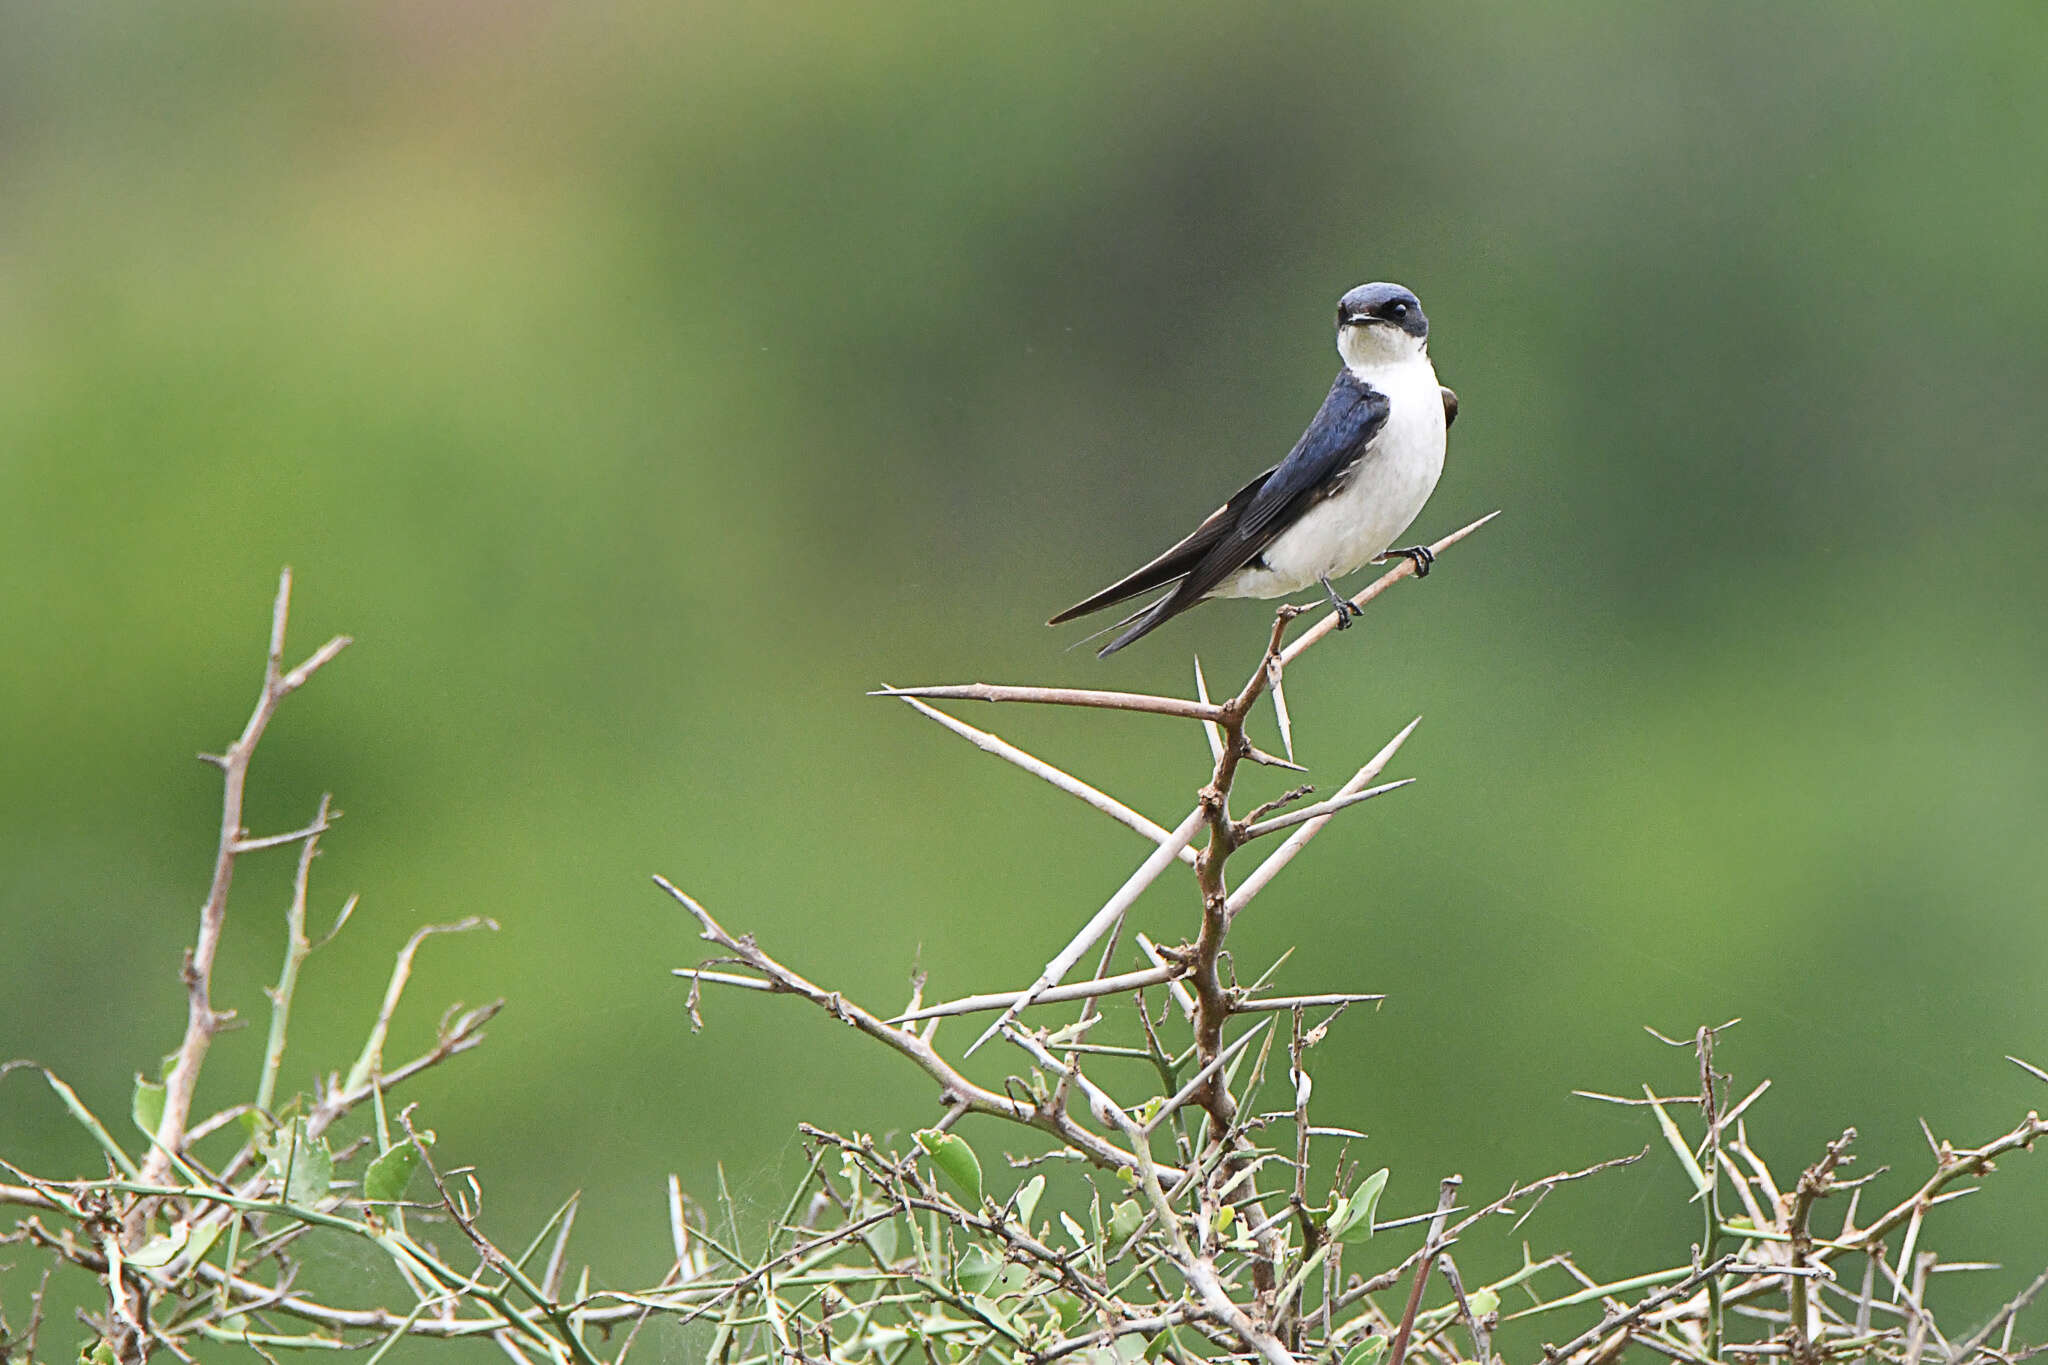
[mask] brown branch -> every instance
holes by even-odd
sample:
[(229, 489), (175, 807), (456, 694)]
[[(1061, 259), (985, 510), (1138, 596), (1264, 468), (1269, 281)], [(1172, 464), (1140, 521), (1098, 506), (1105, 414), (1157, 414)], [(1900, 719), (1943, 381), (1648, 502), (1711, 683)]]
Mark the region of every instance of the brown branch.
[[(1525, 1185), (1515, 1184), (1500, 1198), (1470, 1214), (1449, 1228), (1447, 1236), (1453, 1243), (1465, 1232), (1484, 1219), (1510, 1211), (1520, 1201), (1534, 1195), (1541, 1199), (1558, 1186), (1590, 1177), (1610, 1169), (1635, 1164), (1649, 1152), (1647, 1145), (1641, 1152), (1600, 1162), (1585, 1168), (1558, 1172)], [(1337, 1306), (1340, 1310), (1393, 1285), (1422, 1258), (1425, 1249), (1418, 1249), (1402, 1262), (1378, 1275), (1351, 1286), (1339, 1298)], [(1416, 1222), (1433, 1215), (1419, 1215), (1413, 1218), (1376, 1223), (1376, 1230), (1383, 1230), (1409, 1222)]]
[[(1832, 1190), (1833, 1175), (1857, 1135), (1852, 1126), (1828, 1145), (1821, 1159), (1802, 1173), (1797, 1183), (1787, 1224), (1789, 1235), (1789, 1268), (1795, 1272), (1805, 1269), (1815, 1247), (1809, 1225), (1814, 1202)], [(1809, 1333), (1809, 1292), (1804, 1276), (1793, 1272), (1786, 1277), (1789, 1337), (1792, 1358), (1800, 1365), (1808, 1365), (1815, 1357)]]
[[(1843, 1230), (1838, 1242), (1873, 1246), (1888, 1233), (1934, 1205), (1937, 1195), (1948, 1185), (1962, 1177), (1989, 1171), (1997, 1157), (2016, 1150), (2031, 1150), (2033, 1143), (2048, 1133), (2048, 1125), (2036, 1111), (2029, 1111), (2024, 1120), (2009, 1132), (1978, 1148), (1956, 1150), (1943, 1143), (1939, 1145), (1936, 1171), (1921, 1188), (1860, 1231)], [(1824, 1260), (1842, 1248), (1820, 1248), (1816, 1257)]]
[(1948, 1358), (1948, 1365), (1962, 1365), (1989, 1340), (1992, 1335), (2002, 1329), (2027, 1307), (2044, 1288), (2048, 1288), (2048, 1270), (2045, 1270), (2024, 1289), (2007, 1303), (1980, 1328), (1951, 1352)]
[(1137, 1168), (1138, 1158), (1076, 1124), (1066, 1113), (1030, 1105), (976, 1085), (945, 1061), (925, 1039), (910, 1029), (895, 1027), (836, 992), (815, 985), (761, 950), (750, 935), (734, 936), (724, 929), (698, 902), (658, 874), (652, 880), (695, 918), (705, 939), (718, 945), (771, 982), (778, 992), (802, 996), (834, 1018), (883, 1043), (915, 1063), (940, 1085), (939, 1102), (944, 1106), (989, 1115), (1048, 1132), (1080, 1151), (1088, 1160), (1107, 1169)]
[(1424, 1243), (1401, 1321), (1388, 1353), (1388, 1365), (1404, 1365), (1412, 1331), (1429, 1274), (1435, 1260), (1453, 1239), (1447, 1235), (1446, 1225), (1463, 1177), (1453, 1175), (1443, 1179), (1440, 1185), (1439, 1202)]
[[(1399, 563), (1376, 579), (1362, 591), (1350, 599), (1352, 606), (1361, 609), (1402, 579), (1414, 576), (1414, 562), (1403, 558)], [(1284, 667), (1337, 628), (1337, 617), (1333, 614), (1324, 617), (1294, 641), (1280, 656), (1280, 663)], [(1439, 555), (1502, 514), (1497, 510), (1470, 523), (1431, 545), (1430, 550)]]
[(1607, 1312), (1599, 1323), (1560, 1347), (1543, 1346), (1545, 1361), (1553, 1362), (1564, 1359), (1618, 1331), (1623, 1332), (1656, 1308), (1688, 1294), (1702, 1283), (1708, 1281), (1733, 1265), (1737, 1258), (1735, 1253), (1729, 1253), (1701, 1267), (1679, 1281), (1646, 1297), (1629, 1309)]
[[(1313, 818), (1294, 831), (1281, 845), (1265, 858), (1227, 899), (1228, 914), (1233, 918), (1278, 875), (1329, 822), (1332, 814)], [(1355, 795), (1367, 789), (1421, 722), (1419, 716), (1399, 732), (1341, 788), (1332, 801)]]
[[(211, 996), (212, 972), (226, 918), (227, 900), (237, 857), (246, 847), (242, 815), (248, 770), (253, 754), (280, 703), (351, 642), (348, 636), (335, 636), (288, 673), (283, 666), (292, 579), (289, 568), (282, 572), (273, 606), (272, 625), (260, 697), (241, 735), (215, 760), (224, 775), (220, 833), (212, 877), (201, 911), (196, 944), (186, 958), (181, 973), (188, 993), (188, 1025), (165, 1084), (164, 1113), (141, 1171), (141, 1183), (159, 1184), (170, 1175), (173, 1157), (182, 1149), (198, 1076), (211, 1041), (233, 1015), (215, 1010)], [(144, 1204), (129, 1212), (127, 1234), (131, 1239), (141, 1232)], [(321, 821), (296, 836), (310, 838), (320, 832)]]
[(1271, 819), (1243, 825), (1238, 838), (1240, 845), (1277, 832), (1330, 816), (1363, 802), (1413, 784), (1416, 779), (1404, 779), (1344, 795)]

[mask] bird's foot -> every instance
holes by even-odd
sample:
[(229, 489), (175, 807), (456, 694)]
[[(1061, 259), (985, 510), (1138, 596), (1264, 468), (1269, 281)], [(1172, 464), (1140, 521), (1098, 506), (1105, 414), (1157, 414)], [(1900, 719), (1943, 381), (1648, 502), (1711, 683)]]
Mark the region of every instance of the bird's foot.
[(1329, 602), (1336, 613), (1337, 629), (1342, 630), (1348, 628), (1353, 618), (1364, 615), (1363, 610), (1338, 593), (1326, 576), (1319, 580), (1326, 593)]
[(1414, 564), (1416, 578), (1422, 578), (1427, 576), (1436, 559), (1435, 552), (1428, 547), (1419, 545), (1412, 547), (1391, 549), (1383, 553), (1380, 559), (1399, 558), (1406, 558)]

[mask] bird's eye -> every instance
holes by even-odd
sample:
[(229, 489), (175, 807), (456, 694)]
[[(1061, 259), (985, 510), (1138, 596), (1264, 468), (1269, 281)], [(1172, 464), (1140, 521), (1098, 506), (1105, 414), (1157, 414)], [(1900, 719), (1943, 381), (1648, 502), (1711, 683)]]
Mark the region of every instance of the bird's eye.
[(1389, 316), (1396, 319), (1404, 318), (1408, 311), (1408, 305), (1402, 301), (1394, 301), (1388, 307)]

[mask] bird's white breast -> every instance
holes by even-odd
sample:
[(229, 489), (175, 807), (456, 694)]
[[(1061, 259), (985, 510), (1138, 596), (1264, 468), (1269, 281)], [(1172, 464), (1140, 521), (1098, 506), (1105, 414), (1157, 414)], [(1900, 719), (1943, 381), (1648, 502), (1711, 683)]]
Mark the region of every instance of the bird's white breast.
[(1389, 398), (1389, 414), (1355, 475), (1342, 491), (1310, 508), (1302, 517), (1275, 538), (1255, 564), (1238, 571), (1216, 586), (1214, 596), (1269, 598), (1297, 592), (1327, 577), (1334, 579), (1352, 573), (1391, 547), (1419, 514), (1440, 477), (1445, 456), (1446, 426), (1439, 382), (1425, 352), (1394, 364), (1352, 371)]

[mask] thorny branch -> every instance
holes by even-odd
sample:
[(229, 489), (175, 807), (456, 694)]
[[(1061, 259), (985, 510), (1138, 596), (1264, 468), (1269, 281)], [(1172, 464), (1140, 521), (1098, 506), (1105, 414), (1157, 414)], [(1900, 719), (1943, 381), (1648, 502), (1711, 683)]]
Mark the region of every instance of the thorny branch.
[[(1291, 758), (1294, 728), (1283, 701), (1284, 670), (1334, 627), (1327, 617), (1286, 643), (1294, 608), (1280, 610), (1259, 661), (1234, 695), (1188, 699), (1011, 687), (890, 689), (922, 714), (1143, 836), (1150, 854), (1029, 985), (924, 1004), (923, 977), (893, 1018), (813, 981), (658, 877), (719, 955), (683, 975), (693, 1023), (706, 986), (794, 996), (915, 1064), (936, 1088), (936, 1120), (904, 1150), (806, 1125), (810, 1167), (766, 1231), (747, 1225), (721, 1181), (718, 1213), (689, 1205), (668, 1178), (672, 1264), (649, 1289), (606, 1289), (568, 1272), (574, 1196), (521, 1249), (492, 1240), (476, 1174), (438, 1164), (409, 1107), (391, 1124), (385, 1099), (414, 1075), (476, 1045), (498, 1005), (446, 1015), (433, 1046), (393, 1069), (382, 1062), (391, 1022), (426, 935), (488, 924), (476, 918), (420, 931), (402, 949), (360, 1055), (309, 1095), (276, 1101), (298, 966), (319, 944), (306, 932), (308, 875), (330, 806), (299, 831), (250, 839), (238, 819), (250, 754), (276, 704), (346, 643), (338, 640), (289, 673), (281, 665), (287, 580), (281, 586), (262, 701), (228, 755), (221, 855), (187, 976), (189, 1027), (145, 1164), (137, 1165), (71, 1089), (43, 1072), (119, 1175), (45, 1180), (0, 1161), (0, 1201), (25, 1210), (10, 1240), (99, 1279), (108, 1293), (102, 1340), (124, 1361), (235, 1344), (264, 1353), (371, 1347), (373, 1364), (402, 1339), (486, 1339), (512, 1361), (621, 1365), (646, 1324), (667, 1320), (710, 1365), (1089, 1361), (1206, 1359), (1495, 1365), (1522, 1320), (1557, 1315), (1577, 1334), (1540, 1352), (1545, 1365), (1610, 1365), (1631, 1348), (1692, 1365), (1784, 1355), (1797, 1365), (1852, 1359), (1884, 1365), (2010, 1365), (2038, 1349), (2014, 1338), (2048, 1271), (1970, 1333), (1944, 1333), (1928, 1291), (1938, 1272), (1977, 1268), (1921, 1250), (1928, 1221), (2001, 1158), (2048, 1134), (2038, 1114), (1977, 1148), (1934, 1140), (1935, 1172), (1900, 1204), (1859, 1223), (1847, 1131), (1784, 1189), (1744, 1126), (1767, 1081), (1730, 1108), (1711, 1052), (1717, 1028), (1696, 1033), (1698, 1097), (1638, 1100), (1692, 1183), (1707, 1235), (1689, 1262), (1600, 1282), (1563, 1254), (1531, 1260), (1487, 1284), (1468, 1285), (1450, 1253), (1461, 1237), (1528, 1217), (1555, 1188), (1640, 1159), (1640, 1153), (1519, 1185), (1475, 1210), (1456, 1206), (1457, 1177), (1442, 1181), (1435, 1210), (1380, 1218), (1386, 1170), (1360, 1180), (1350, 1153), (1363, 1132), (1314, 1121), (1310, 1055), (1362, 991), (1275, 992), (1279, 963), (1242, 979), (1227, 944), (1236, 915), (1335, 817), (1403, 784), (1378, 782), (1413, 722), (1323, 800), (1304, 787), (1234, 816), (1240, 765), (1273, 761), (1249, 739), (1248, 717), (1268, 693)], [(1186, 817), (1171, 828), (1019, 747), (930, 707), (940, 697), (1130, 710), (1196, 721), (1210, 770)], [(300, 855), (256, 1098), (194, 1121), (191, 1096), (207, 1043), (227, 1016), (213, 1005), (212, 971), (234, 857), (291, 845)], [(349, 1239), (385, 1257), (416, 1301), (352, 1307), (314, 1290), (296, 1248), (307, 1237)], [(1128, 934), (1140, 957), (1117, 971), (1128, 912), (1177, 863), (1191, 867), (1199, 911), (1184, 942)], [(994, 1013), (985, 1037), (1015, 1048), (1022, 1075), (994, 1075), (937, 1042), (945, 1019)], [(987, 1119), (1030, 1137), (1008, 1180), (983, 1137)], [(1287, 837), (1234, 888), (1225, 871), (1238, 847), (1283, 830)], [(325, 1136), (344, 1115), (368, 1111), (369, 1132), (336, 1153)], [(1837, 1283), (1833, 1260), (1863, 1256), (1862, 1293)], [(1413, 571), (1405, 560), (1352, 599), (1363, 606)], [(433, 1187), (427, 1203), (407, 1200), (404, 1178), (423, 1164)], [(1815, 1228), (1828, 1199), (1849, 1200), (1832, 1236)], [(1080, 1018), (1050, 1027), (1043, 1008), (1079, 1001)], [(1277, 1107), (1264, 1094), (1270, 1060), (1289, 1088)], [(424, 1235), (434, 1225), (454, 1229), (458, 1259)], [(1704, 1133), (1686, 1137), (1672, 1111), (1698, 1112)], [(0, 1320), (0, 1359), (22, 1342)], [(1724, 1184), (1747, 1216), (1722, 1215)], [(202, 1144), (239, 1142), (218, 1161)], [(1066, 979), (1092, 953), (1092, 976)], [(43, 1321), (37, 1291), (27, 1339)]]

